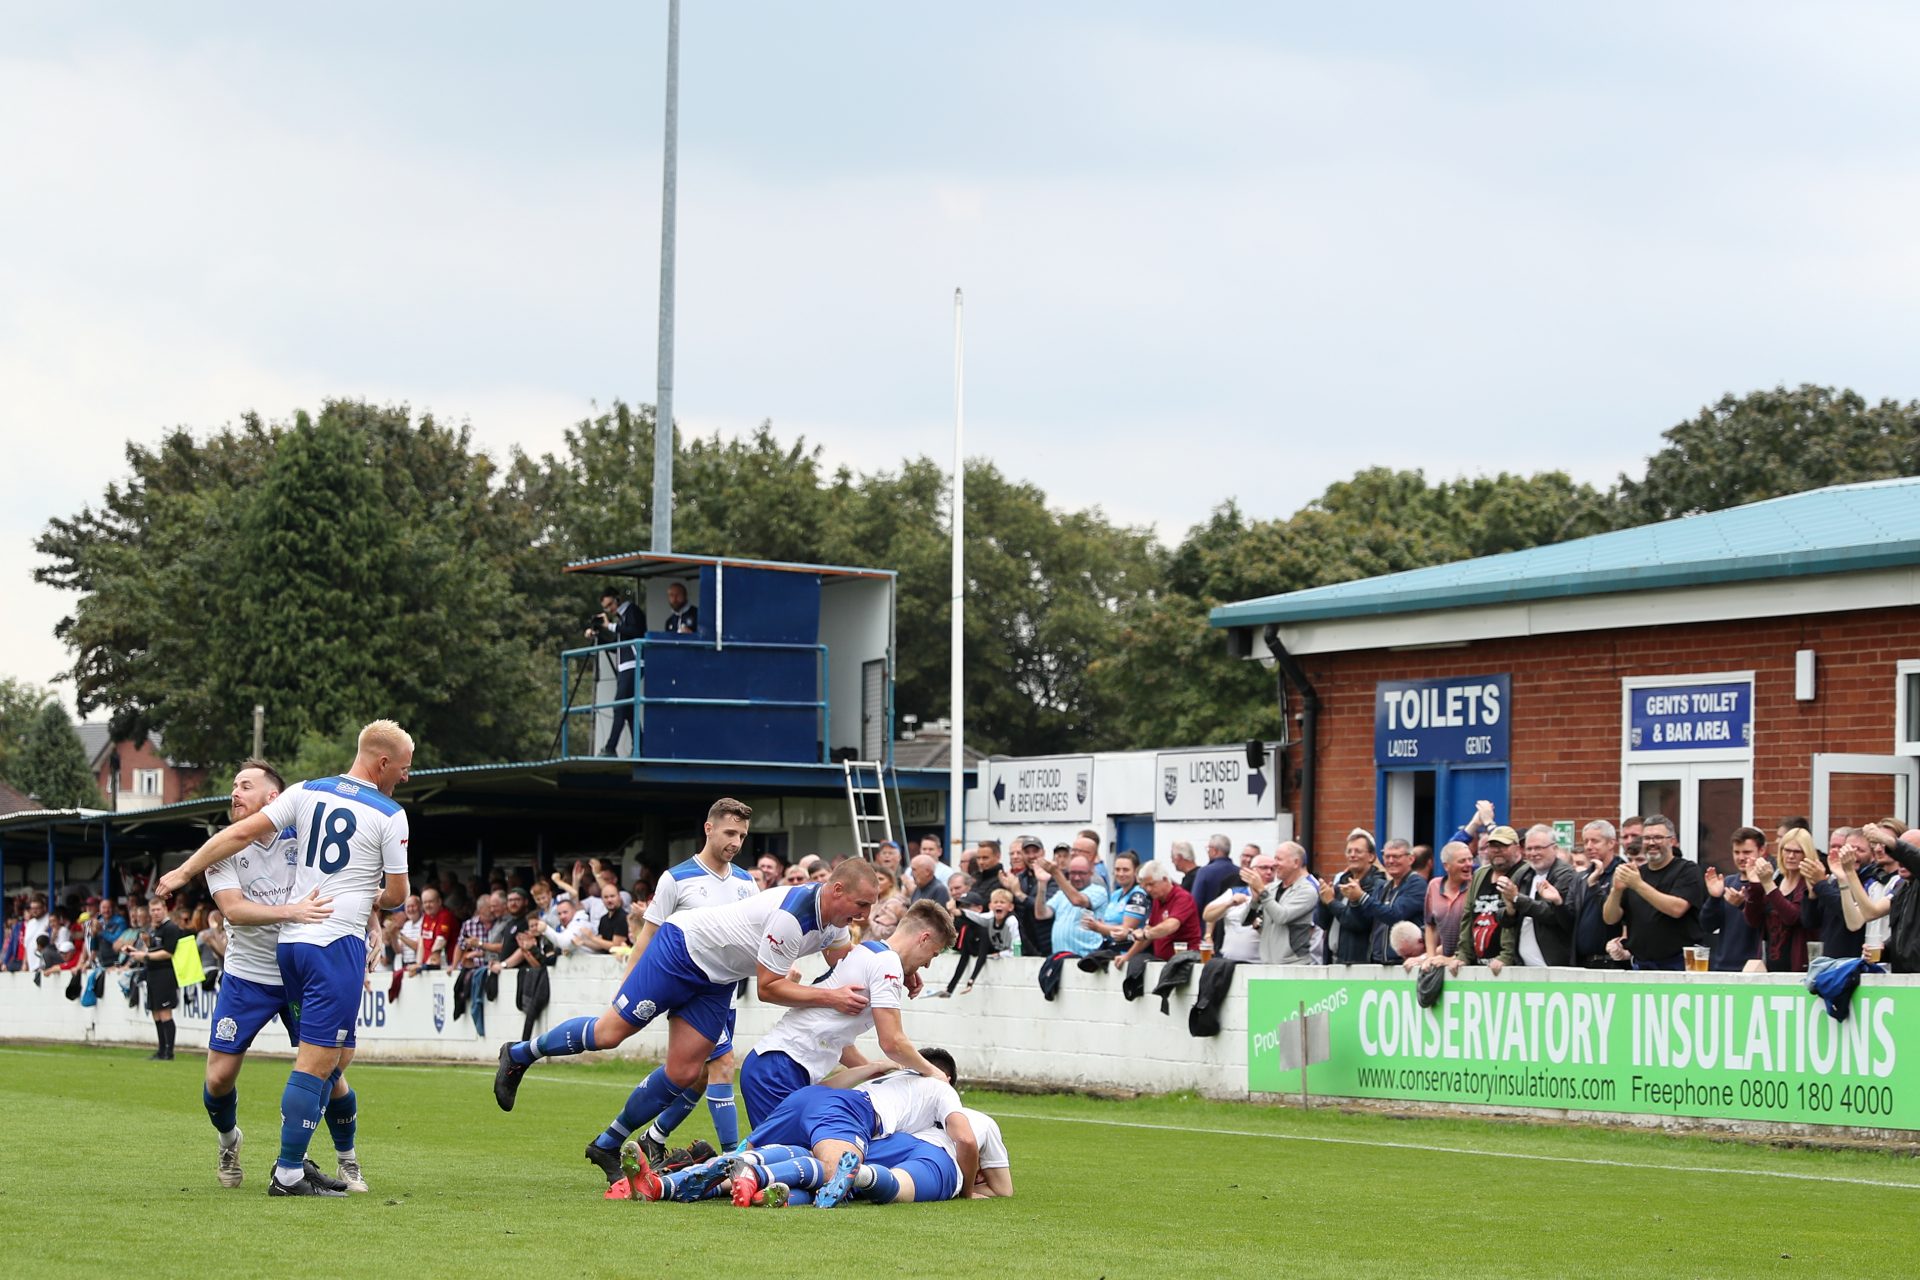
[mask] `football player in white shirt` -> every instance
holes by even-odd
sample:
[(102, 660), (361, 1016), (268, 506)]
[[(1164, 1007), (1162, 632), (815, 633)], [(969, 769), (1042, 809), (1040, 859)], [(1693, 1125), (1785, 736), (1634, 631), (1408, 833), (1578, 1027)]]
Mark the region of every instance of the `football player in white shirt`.
[[(720, 819), (705, 822), (705, 844), (698, 854), (669, 869), (659, 881), (635, 943), (629, 969), (640, 960), (661, 926), (680, 911), (735, 904), (762, 891), (752, 874), (732, 862), (744, 845), (747, 829), (745, 818), (723, 814)], [(740, 1134), (733, 1082), (735, 1067), (732, 1040), (736, 1014), (730, 1007), (723, 1033), (711, 1052), (704, 1078), (678, 1096), (639, 1137), (640, 1149), (651, 1164), (668, 1163), (667, 1140), (705, 1096), (722, 1151), (738, 1145)], [(687, 1153), (678, 1153), (682, 1164), (717, 1154), (703, 1142), (694, 1143)]]
[[(707, 1062), (726, 1029), (735, 984), (752, 977), (761, 1001), (789, 1006), (828, 1005), (852, 1014), (865, 1006), (866, 994), (850, 988), (820, 989), (797, 980), (792, 967), (802, 958), (825, 951), (832, 962), (849, 947), (847, 925), (864, 920), (877, 895), (878, 875), (870, 862), (847, 860), (824, 882), (767, 890), (734, 904), (682, 911), (657, 929), (605, 1012), (565, 1020), (533, 1039), (503, 1046), (494, 1081), (494, 1096), (501, 1110), (512, 1111), (520, 1080), (538, 1058), (612, 1049), (660, 1015), (671, 1015), (666, 1061), (634, 1089), (618, 1117), (590, 1145), (585, 1157), (603, 1169), (610, 1189), (649, 1163), (631, 1133), (644, 1128), (679, 1096), (703, 1080)], [(743, 839), (751, 808), (736, 800), (722, 798), (709, 810), (708, 823), (737, 822)]]
[[(806, 1190), (816, 1208), (833, 1208), (852, 1195), (891, 1203), (902, 1191), (891, 1165), (863, 1162), (873, 1139), (940, 1128), (951, 1138), (955, 1172), (952, 1188), (940, 1179), (939, 1191), (974, 1186), (979, 1160), (980, 1145), (955, 1089), (947, 1080), (956, 1076), (953, 1060), (945, 1050), (929, 1049), (924, 1054), (947, 1078), (931, 1078), (897, 1069), (849, 1088), (813, 1084), (791, 1094), (748, 1136), (751, 1149), (661, 1178), (646, 1171), (632, 1180), (638, 1198), (692, 1201), (712, 1196), (729, 1179), (735, 1205), (785, 1204), (788, 1191)], [(925, 1198), (936, 1198), (935, 1179), (929, 1178)], [(870, 1066), (848, 1074), (855, 1076), (879, 1068)]]
[[(250, 846), (207, 869), (207, 885), (226, 922), (227, 944), (224, 972), (212, 1018), (202, 1099), (219, 1139), (217, 1177), (222, 1186), (238, 1187), (244, 1178), (239, 1156), (243, 1135), (237, 1124), (237, 1079), (250, 1044), (276, 1015), (297, 1049), (297, 1016), (284, 991), (276, 954), (281, 924), (286, 921), (312, 921), (324, 918), (332, 908), (316, 892), (296, 902), (287, 902), (298, 853), (290, 827)], [(250, 759), (237, 770), (230, 794), (230, 821), (237, 823), (258, 812), (282, 792), (283, 780), (268, 762)], [(330, 1127), (335, 1127), (336, 1110), (350, 1124), (351, 1106), (344, 1078), (336, 1082), (327, 1108)]]
[(925, 1059), (902, 1030), (901, 1015), (908, 979), (955, 942), (956, 930), (949, 913), (932, 901), (913, 904), (886, 942), (864, 941), (839, 962), (821, 986), (861, 988), (868, 994), (868, 1007), (853, 1016), (825, 1008), (790, 1009), (749, 1053), (741, 1069), (741, 1092), (753, 1124), (767, 1118), (788, 1095), (810, 1084), (819, 1084), (839, 1067), (861, 1068), (867, 1061), (852, 1045), (869, 1030), (875, 1030), (881, 1051), (892, 1064), (941, 1080), (945, 1074)]
[(407, 779), (414, 748), (411, 737), (390, 719), (369, 723), (359, 735), (355, 762), (346, 775), (296, 784), (256, 813), (212, 836), (184, 865), (159, 880), (162, 892), (176, 892), (204, 869), (292, 825), (300, 858), (290, 895), (296, 901), (316, 892), (331, 899), (332, 913), (316, 921), (283, 923), (277, 953), (284, 984), (299, 1005), (299, 1048), (281, 1102), (282, 1138), (269, 1195), (345, 1196), (337, 1182), (317, 1180), (305, 1153), (326, 1109), (331, 1078), (351, 1061), (365, 973), (367, 919), (373, 909), (400, 906), (408, 897), (408, 825), (404, 810), (392, 798), (392, 791)]
[(855, 1192), (855, 1197), (882, 1203), (906, 1203), (957, 1198), (1010, 1198), (1013, 1194), (1009, 1154), (996, 1120), (974, 1108), (962, 1108), (978, 1144), (978, 1168), (971, 1188), (960, 1183), (957, 1146), (952, 1135), (940, 1124), (909, 1134), (891, 1134), (871, 1141), (865, 1162), (890, 1169), (896, 1186), (890, 1198), (880, 1180)]

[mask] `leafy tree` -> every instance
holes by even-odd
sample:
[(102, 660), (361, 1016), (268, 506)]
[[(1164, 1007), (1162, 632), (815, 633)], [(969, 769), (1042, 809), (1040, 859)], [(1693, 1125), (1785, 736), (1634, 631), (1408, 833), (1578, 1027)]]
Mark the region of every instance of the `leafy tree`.
[(78, 735), (63, 708), (49, 700), (40, 707), (15, 758), (11, 780), (15, 787), (37, 798), (47, 808), (102, 808), (103, 798)]
[(74, 671), (80, 709), (107, 706), (120, 737), (158, 728), (181, 757), (214, 763), (246, 754), (255, 702), (267, 706), (267, 750), (285, 756), (310, 732), (388, 714), (408, 725), (421, 744), (421, 763), (503, 759), (524, 753), (548, 713), (545, 653), (534, 651), (537, 620), (511, 584), (524, 526), (496, 493), (492, 465), (469, 448), (468, 434), (397, 409), (334, 401), (314, 420), (300, 413), (290, 425), (267, 427), (255, 416), (200, 443), (180, 430), (152, 450), (130, 447), (131, 481), (110, 486), (100, 507), (51, 524), (36, 544), (49, 561), (35, 576), (82, 594), (60, 632), (77, 654)]
[(12, 780), (16, 763), (32, 728), (39, 720), (42, 709), (54, 699), (49, 691), (33, 684), (10, 677), (0, 676), (0, 779)]
[(1621, 475), (1618, 487), (1622, 523), (1649, 523), (1837, 484), (1920, 474), (1920, 402), (1884, 400), (1871, 405), (1856, 392), (1803, 384), (1792, 391), (1782, 387), (1737, 397), (1730, 394), (1663, 434), (1668, 444), (1650, 458), (1642, 479)]
[(1287, 520), (1249, 521), (1232, 501), (1219, 507), (1168, 556), (1165, 589), (1125, 627), (1106, 671), (1120, 691), (1123, 710), (1114, 728), (1115, 744), (1138, 747), (1174, 743), (1217, 742), (1272, 735), (1280, 728), (1273, 676), (1258, 665), (1227, 658), (1221, 636), (1206, 621), (1213, 606), (1534, 546), (1607, 530), (1614, 514), (1606, 496), (1557, 472), (1526, 476), (1470, 477), (1430, 484), (1421, 472), (1371, 468), (1332, 486)]

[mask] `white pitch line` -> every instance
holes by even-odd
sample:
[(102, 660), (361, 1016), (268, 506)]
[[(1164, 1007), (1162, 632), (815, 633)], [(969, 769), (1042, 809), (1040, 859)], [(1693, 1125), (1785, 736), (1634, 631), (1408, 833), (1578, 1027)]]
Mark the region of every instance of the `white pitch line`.
[(1865, 1178), (1771, 1170), (1665, 1164), (1445, 1146), (1409, 1142), (1195, 1127), (1106, 1119), (997, 1111), (996, 1118), (1093, 1125), (1217, 1136), (1260, 1138), (1281, 1141), (1339, 1145), (1559, 1163), (1702, 1174), (1762, 1177), (1920, 1191), (1920, 1184)]
[[(1920, 1191), (1920, 1184), (1867, 1178), (1773, 1170), (1665, 1164), (1484, 1149), (1383, 1140), (1211, 1128), (1108, 1119), (1001, 1111), (994, 1113), (999, 1118), (1217, 1136), (1499, 1158), (1539, 1162), (1727, 1176), (1747, 1176), (1903, 1190)], [(437, 1067), (369, 1062), (364, 1067), (385, 1071), (444, 1074), (450, 1071), (479, 1075), (482, 1069), (459, 1065)], [(616, 1081), (568, 1079), (556, 1074), (526, 1076), (522, 1081), (629, 1090), (634, 1086)], [(0, 1054), (31, 1056), (66, 1056), (60, 1051), (0, 1047)]]

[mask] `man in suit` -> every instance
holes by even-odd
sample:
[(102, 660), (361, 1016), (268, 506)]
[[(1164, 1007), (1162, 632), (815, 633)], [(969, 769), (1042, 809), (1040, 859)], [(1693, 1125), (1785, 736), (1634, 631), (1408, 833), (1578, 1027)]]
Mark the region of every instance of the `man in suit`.
[[(615, 705), (609, 736), (601, 754), (607, 756), (616, 756), (623, 727), (632, 730), (634, 739), (632, 755), (639, 755), (639, 727), (634, 723), (633, 711), (638, 645), (624, 645), (608, 654), (614, 660), (616, 677)], [(609, 587), (601, 595), (601, 609), (596, 625), (587, 629), (586, 638), (601, 645), (640, 640), (646, 629), (645, 613), (632, 602), (624, 600), (617, 589)]]

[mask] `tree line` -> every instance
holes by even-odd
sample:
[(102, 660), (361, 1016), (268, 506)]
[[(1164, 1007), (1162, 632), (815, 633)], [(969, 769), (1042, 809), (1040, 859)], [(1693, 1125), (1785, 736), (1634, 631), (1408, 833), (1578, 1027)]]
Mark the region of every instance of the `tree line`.
[[(644, 548), (651, 518), (653, 412), (620, 404), (569, 429), (558, 452), (494, 462), (474, 447), (468, 430), (398, 408), (342, 399), (272, 424), (253, 413), (210, 433), (180, 429), (127, 449), (127, 472), (80, 512), (51, 520), (37, 539), (38, 579), (75, 593), (73, 611), (59, 625), (81, 714), (104, 712), (123, 737), (158, 729), (176, 759), (229, 763), (249, 751), (254, 704), (265, 704), (268, 754), (293, 761), (332, 755), (365, 718), (391, 713), (416, 731), (422, 766), (536, 758), (548, 752), (558, 707), (555, 654), (576, 635), (594, 585), (562, 577), (564, 562)], [(969, 746), (1022, 754), (1229, 741), (1278, 732), (1270, 674), (1227, 657), (1206, 613), (1219, 603), (1524, 548), (1831, 484), (1920, 472), (1920, 402), (1869, 402), (1852, 392), (1808, 386), (1727, 397), (1667, 431), (1643, 473), (1601, 490), (1557, 471), (1430, 480), (1419, 471), (1366, 468), (1286, 517), (1258, 517), (1224, 501), (1173, 547), (1094, 508), (1067, 511), (982, 458), (967, 463), (966, 688)], [(676, 544), (699, 554), (888, 567), (899, 571), (897, 708), (928, 720), (948, 713), (948, 473), (926, 456), (870, 472), (824, 468), (818, 447), (763, 426), (743, 438), (676, 438)], [(16, 722), (0, 716), (0, 777), (7, 777)]]

